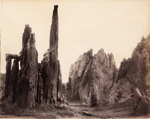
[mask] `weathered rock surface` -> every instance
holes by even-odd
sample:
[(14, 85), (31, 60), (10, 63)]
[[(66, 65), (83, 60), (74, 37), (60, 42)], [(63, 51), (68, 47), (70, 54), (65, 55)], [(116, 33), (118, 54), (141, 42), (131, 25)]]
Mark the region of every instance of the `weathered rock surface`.
[[(35, 46), (35, 34), (32, 33), (32, 29), (29, 25), (25, 25), (24, 34), (23, 32), (22, 41), (22, 49), (19, 55), (11, 54), (6, 54), (6, 76), (5, 80), (4, 99), (6, 99), (8, 103), (13, 103), (15, 102), (18, 106), (23, 107), (33, 107), (37, 104), (46, 103), (55, 103), (61, 95), (61, 87), (62, 83), (61, 72), (60, 64), (58, 58), (58, 15), (57, 11), (58, 6), (56, 5), (55, 4), (53, 12), (51, 29), (50, 34), (50, 43), (49, 48), (44, 55), (42, 62), (38, 64), (38, 53)], [(13, 67), (12, 65), (12, 59), (14, 59)], [(19, 71), (19, 64), (20, 62), (20, 67), (21, 69)]]
[(13, 65), (12, 68), (10, 81), (9, 86), (9, 97), (8, 95), (9, 99), (8, 100), (13, 103), (15, 102), (16, 98), (16, 89), (18, 80), (19, 66), (19, 58), (15, 59), (14, 59)]
[[(4, 98), (10, 103), (15, 103), (16, 101), (16, 104), (22, 107), (32, 107), (35, 105), (35, 101), (37, 94), (37, 88), (38, 70), (38, 55), (37, 51), (35, 47), (35, 36), (36, 35), (32, 34), (32, 30), (30, 26), (29, 28), (29, 25), (25, 25), (25, 27), (22, 39), (22, 50), (19, 55), (13, 54), (6, 54), (6, 70), (5, 89), (5, 93)], [(14, 59), (14, 61), (13, 66), (11, 66), (12, 59)], [(21, 68), (19, 72), (19, 60), (20, 62), (20, 66)]]
[(57, 101), (58, 99), (59, 98), (60, 98), (62, 94), (62, 79), (61, 66), (59, 60), (58, 63), (58, 75), (57, 88)]
[(44, 54), (44, 57), (41, 63), (41, 76), (43, 84), (43, 101), (46, 103), (53, 103), (57, 102), (58, 97), (62, 94), (60, 94), (61, 92), (61, 82), (62, 84), (61, 71), (59, 61), (57, 57), (55, 56), (57, 55), (53, 55), (51, 51), (50, 53), (48, 49), (47, 53)]
[(58, 56), (58, 5), (54, 5), (53, 16), (52, 17), (52, 21), (50, 33), (50, 42), (49, 40), (50, 45), (49, 46), (50, 50), (54, 52), (57, 58)]
[(50, 34), (50, 43), (49, 48), (45, 54), (44, 53), (44, 57), (41, 63), (42, 72), (41, 75), (43, 82), (43, 99), (45, 103), (53, 103), (57, 102), (58, 96), (60, 96), (60, 91), (59, 93), (61, 86), (61, 73), (60, 66), (58, 58), (58, 9), (57, 11), (58, 6), (56, 4), (54, 7), (52, 19), (52, 22)]
[(80, 56), (76, 62), (72, 65), (71, 64), (69, 75), (69, 79), (70, 99), (78, 99), (82, 102), (86, 102), (90, 103), (90, 106), (95, 106), (97, 105), (102, 106), (106, 106), (108, 103), (113, 105), (127, 103), (130, 99), (132, 103), (133, 101), (132, 105), (127, 105), (129, 106), (133, 106), (133, 109), (141, 113), (146, 113), (147, 111), (148, 104), (150, 100), (150, 35), (148, 35), (147, 38), (142, 38), (141, 42), (140, 42), (134, 50), (132, 54), (131, 58), (125, 59), (122, 61), (119, 70), (116, 67), (114, 58), (112, 54), (110, 54), (106, 55), (103, 50), (104, 49), (99, 50), (98, 53), (93, 56), (92, 57), (92, 53), (89, 53), (90, 51)]
[(29, 28), (29, 25), (26, 25), (24, 30), (22, 42), (22, 50), (20, 60), (21, 60), (20, 64), (21, 68), (21, 73), (20, 78), (18, 82), (17, 89), (17, 104), (22, 107), (32, 107), (36, 104), (35, 103), (37, 92), (37, 88), (38, 70), (38, 55), (37, 51), (35, 47), (35, 36), (36, 35), (32, 34), (32, 30), (30, 26)]
[[(115, 103), (112, 101), (120, 102), (124, 102), (127, 100), (132, 98), (134, 101), (133, 108), (136, 112), (136, 108), (138, 110), (142, 110), (140, 109), (144, 110), (139, 112), (141, 112), (146, 113), (147, 111), (148, 102), (150, 101), (149, 99), (150, 95), (150, 35), (148, 35), (147, 38), (142, 38), (141, 41), (134, 50), (130, 59), (124, 59), (121, 63), (118, 74), (118, 77), (112, 89), (111, 88), (110, 98), (111, 96), (110, 101), (111, 103)], [(120, 98), (118, 98), (119, 96), (120, 94)], [(121, 94), (118, 93), (120, 92)]]
[(58, 58), (58, 8), (57, 10), (58, 6), (56, 4), (54, 7), (52, 19), (52, 22), (50, 34), (50, 48), (49, 46), (50, 52), (50, 59), (49, 63), (50, 69), (50, 81), (51, 87), (48, 88), (49, 92), (52, 91), (50, 95), (50, 93), (48, 93), (48, 97), (50, 98), (54, 98), (52, 99), (56, 102), (58, 98), (58, 89), (59, 85), (57, 84), (59, 84), (60, 68), (59, 68), (60, 66)]
[(9, 90), (8, 87), (9, 89), (9, 84), (11, 76), (11, 62), (12, 64), (11, 58), (10, 58), (6, 56), (6, 72), (5, 85), (5, 98), (7, 98), (9, 94)]
[(0, 73), (0, 100), (4, 100), (4, 96), (5, 94), (4, 95), (5, 85), (5, 79), (6, 75), (2, 73)]
[(94, 105), (104, 106), (106, 104), (109, 97), (109, 91), (114, 83), (114, 82), (117, 77), (117, 70), (113, 54), (107, 54), (107, 56), (103, 49), (102, 49), (98, 51), (98, 53), (93, 56), (93, 58), (91, 68), (91, 76), (93, 88), (93, 92), (92, 93), (96, 96), (97, 104)]
[(43, 101), (43, 83), (41, 75), (42, 71), (41, 73), (42, 69), (41, 68), (41, 63), (38, 63), (38, 77), (37, 86), (37, 90), (36, 103), (41, 104)]
[(71, 90), (71, 98), (77, 99), (78, 98), (82, 101), (86, 101), (87, 103), (90, 99), (91, 104), (90, 104), (91, 106), (100, 105), (104, 103), (105, 103), (106, 99), (108, 99), (108, 92), (112, 86), (117, 75), (117, 70), (114, 59), (113, 55), (111, 54), (106, 55), (103, 50), (104, 49), (102, 49), (98, 51), (98, 53), (93, 56), (92, 55), (92, 50), (89, 51), (80, 56), (76, 62), (71, 66), (69, 76), (69, 82)]
[[(16, 77), (18, 77), (18, 69), (19, 71), (18, 67), (18, 63), (20, 59), (20, 57), (18, 55), (14, 54), (6, 54), (6, 71), (5, 86), (5, 93), (4, 98), (7, 99), (11, 92), (11, 96), (12, 94), (14, 99), (15, 98), (14, 95), (15, 95), (16, 87), (16, 82), (13, 81), (17, 81)], [(14, 59), (14, 63), (12, 69), (11, 68), (12, 63), (12, 59)]]
[(70, 98), (73, 99), (81, 99), (81, 100), (85, 98), (89, 97), (90, 91), (90, 84), (91, 80), (89, 75), (87, 74), (91, 74), (88, 72), (90, 72), (90, 68), (92, 59), (92, 52), (94, 51), (90, 50), (89, 51), (80, 56), (74, 64), (75, 65), (71, 65), (70, 70), (69, 77), (70, 93)]
[(49, 81), (50, 80), (49, 77), (49, 70), (50, 72), (49, 65), (49, 50), (47, 50), (47, 51), (44, 55), (44, 57), (41, 63), (41, 76), (43, 84), (43, 102), (45, 102), (46, 103), (48, 99), (48, 86), (50, 86)]

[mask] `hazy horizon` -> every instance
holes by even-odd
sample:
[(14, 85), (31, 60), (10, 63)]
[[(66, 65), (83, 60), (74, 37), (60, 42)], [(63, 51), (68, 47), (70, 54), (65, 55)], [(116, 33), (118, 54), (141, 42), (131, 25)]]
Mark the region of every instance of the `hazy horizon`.
[(54, 5), (58, 5), (59, 29), (58, 54), (58, 58), (60, 61), (63, 82), (67, 82), (68, 80), (70, 66), (77, 60), (79, 56), (86, 52), (90, 49), (93, 49), (93, 54), (97, 53), (102, 47), (107, 55), (107, 53), (113, 53), (117, 68), (119, 68), (120, 63), (123, 59), (131, 57), (131, 55), (134, 49), (141, 40), (142, 36), (147, 37), (150, 31), (150, 13), (149, 15), (150, 7), (150, 0), (140, 1), (141, 0), (133, 1), (115, 1), (117, 0), (109, 1), (91, 1), (89, 0), (85, 1), (83, 0), (79, 1), (75, 0), (65, 1), (55, 1), (39, 0), (35, 2), (33, 0), (27, 1), (21, 0), (23, 1), (16, 0), (12, 1), (8, 0), (2, 0), (1, 5), (1, 69), (1, 73), (5, 73), (5, 64), (6, 66), (5, 55), (6, 53), (17, 54), (21, 51), (22, 45), (22, 35), (24, 30), (25, 24), (29, 24), (32, 29), (32, 32), (35, 33), (36, 47), (38, 54), (38, 63), (43, 59), (43, 55), (49, 47), (49, 43), (50, 31), (52, 20), (52, 14)]

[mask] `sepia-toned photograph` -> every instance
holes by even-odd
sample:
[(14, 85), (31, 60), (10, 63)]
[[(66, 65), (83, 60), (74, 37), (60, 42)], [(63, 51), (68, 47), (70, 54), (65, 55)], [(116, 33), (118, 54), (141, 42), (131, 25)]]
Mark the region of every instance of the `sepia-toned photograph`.
[(1, 15), (0, 20), (0, 91), (0, 118), (87, 118), (150, 118), (150, 0), (79, 0), (0, 0), (0, 11)]

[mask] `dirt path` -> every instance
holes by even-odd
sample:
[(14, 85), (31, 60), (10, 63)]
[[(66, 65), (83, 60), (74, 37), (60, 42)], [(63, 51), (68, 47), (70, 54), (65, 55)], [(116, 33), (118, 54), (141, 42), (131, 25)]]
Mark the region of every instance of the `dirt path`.
[(79, 117), (83, 118), (92, 117), (106, 118), (119, 117), (134, 117), (133, 112), (131, 107), (119, 106), (116, 108), (110, 106), (108, 107), (102, 107), (104, 108), (96, 107), (89, 107), (85, 105), (82, 105), (78, 102), (70, 102), (70, 108), (68, 109), (57, 109), (53, 107), (49, 106), (42, 105), (36, 108), (30, 109), (25, 109), (25, 110), (18, 108), (14, 108), (9, 105), (1, 105), (2, 108), (3, 106), (3, 112), (1, 109), (1, 113), (0, 117), (2, 118), (13, 117), (18, 118), (22, 117), (26, 117), (45, 118), (56, 117), (61, 118)]
[(70, 104), (70, 108), (76, 113), (76, 117), (101, 117), (105, 118), (114, 117), (133, 117), (133, 112), (131, 108), (130, 107), (126, 108), (120, 108), (122, 107), (118, 108), (104, 107), (103, 108), (97, 107), (89, 107), (85, 105), (80, 105), (80, 103), (76, 102), (71, 102)]

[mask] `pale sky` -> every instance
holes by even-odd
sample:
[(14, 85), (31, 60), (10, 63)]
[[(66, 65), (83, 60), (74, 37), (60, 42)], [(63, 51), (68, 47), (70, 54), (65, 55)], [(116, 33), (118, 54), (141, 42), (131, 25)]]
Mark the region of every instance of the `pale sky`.
[(150, 32), (150, 0), (79, 0), (59, 0), (61, 1), (53, 0), (55, 1), (49, 0), (2, 0), (1, 5), (1, 72), (5, 74), (5, 54), (8, 53), (17, 54), (21, 51), (22, 43), (22, 34), (24, 30), (25, 24), (29, 24), (32, 29), (32, 32), (35, 33), (36, 45), (38, 52), (38, 62), (41, 62), (44, 53), (49, 47), (50, 28), (52, 20), (52, 14), (54, 5), (58, 5), (59, 27), (59, 42), (58, 46), (59, 58), (61, 66), (62, 76), (63, 83), (68, 81), (69, 71), (71, 64), (75, 62), (80, 55), (92, 48), (96, 54), (102, 47), (106, 53), (113, 53), (116, 63), (117, 67), (119, 67), (121, 61), (125, 58), (129, 58), (137, 44), (137, 43), (141, 41), (142, 36), (146, 37)]

